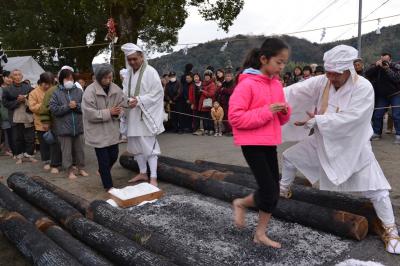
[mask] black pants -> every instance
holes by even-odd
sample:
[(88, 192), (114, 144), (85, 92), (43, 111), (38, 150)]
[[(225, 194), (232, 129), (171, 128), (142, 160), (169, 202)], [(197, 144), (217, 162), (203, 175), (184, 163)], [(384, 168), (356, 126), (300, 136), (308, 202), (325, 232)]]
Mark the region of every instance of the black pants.
[(62, 156), (61, 147), (59, 142), (57, 138), (57, 142), (53, 144), (50, 145), (50, 166), (56, 168), (56, 167), (60, 167), (62, 164)]
[(203, 126), (204, 130), (208, 131), (212, 131), (214, 126), (213, 121), (212, 122), (210, 112), (206, 111), (208, 112), (199, 112), (198, 115), (203, 118), (206, 118), (204, 119), (199, 119), (203, 121)]
[(175, 112), (184, 113), (185, 102), (179, 101), (171, 105), (171, 113), (171, 117), (172, 129), (177, 132), (180, 131), (182, 131), (184, 128), (184, 120), (185, 116), (180, 114), (175, 113)]
[(279, 183), (279, 171), (276, 146), (242, 146), (242, 151), (245, 158), (255, 177), (259, 187), (254, 194), (254, 199), (256, 207), (260, 210), (271, 214), (276, 207), (278, 202), (280, 190)]
[(50, 145), (46, 143), (46, 142), (43, 138), (43, 134), (47, 132), (43, 131), (37, 131), (37, 133), (39, 141), (40, 147), (41, 161), (46, 163), (50, 162)]
[(11, 151), (14, 156), (15, 154), (15, 148), (12, 130), (12, 128), (8, 128), (3, 130), (5, 135), (7, 135), (8, 144)]
[(191, 104), (185, 103), (184, 113), (187, 114), (187, 115), (183, 117), (184, 122), (183, 124), (183, 128), (186, 130), (193, 131), (193, 119), (192, 114), (193, 116), (193, 110), (191, 108)]
[(117, 143), (116, 145), (114, 145), (102, 148), (95, 148), (95, 151), (98, 162), (98, 166), (100, 175), (102, 180), (103, 186), (106, 190), (113, 187), (113, 183), (111, 174), (111, 170), (115, 162), (117, 161), (119, 153), (119, 148)]
[(29, 155), (34, 155), (34, 146), (35, 132), (33, 127), (26, 128), (23, 123), (17, 123), (19, 124), (14, 124), (12, 127), (12, 131), (15, 148), (14, 155), (18, 155), (20, 156), (26, 153)]

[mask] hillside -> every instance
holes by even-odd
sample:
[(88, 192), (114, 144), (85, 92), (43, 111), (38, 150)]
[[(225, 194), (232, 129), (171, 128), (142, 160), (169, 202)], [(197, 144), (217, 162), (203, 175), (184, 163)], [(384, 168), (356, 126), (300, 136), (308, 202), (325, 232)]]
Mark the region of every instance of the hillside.
[[(232, 38), (211, 41), (188, 49), (187, 55), (184, 55), (183, 50), (150, 60), (150, 64), (154, 66), (160, 74), (169, 72), (171, 70), (175, 70), (178, 74), (182, 73), (185, 64), (191, 62), (195, 67), (194, 72), (201, 72), (209, 65), (213, 65), (216, 69), (225, 67), (230, 63), (235, 68), (240, 66), (247, 52), (252, 48), (260, 46), (264, 36), (252, 36), (238, 35)], [(400, 24), (382, 28), (380, 36), (373, 32), (369, 33), (362, 36), (363, 48), (363, 58), (368, 63), (374, 62), (380, 55), (383, 50), (392, 53), (395, 61), (400, 60), (400, 28)], [(291, 36), (283, 35), (282, 37), (291, 47), (292, 51), (290, 60), (292, 62), (287, 66), (291, 68), (297, 63), (303, 64), (316, 63), (322, 63), (323, 53), (338, 44), (347, 44), (357, 47), (357, 38), (335, 42), (320, 44), (310, 42), (307, 40)], [(225, 41), (228, 41), (228, 45), (224, 52), (219, 51)]]

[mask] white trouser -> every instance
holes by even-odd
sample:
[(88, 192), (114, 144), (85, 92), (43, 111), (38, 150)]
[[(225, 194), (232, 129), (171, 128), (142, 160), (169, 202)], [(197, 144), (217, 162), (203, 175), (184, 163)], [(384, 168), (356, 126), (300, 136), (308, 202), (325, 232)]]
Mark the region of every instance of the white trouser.
[[(389, 190), (375, 190), (373, 191), (366, 191), (362, 192), (362, 195), (370, 200), (372, 203), (379, 219), (382, 221), (383, 225), (388, 226), (386, 227), (395, 225), (395, 219), (391, 202), (389, 195)], [(289, 188), (295, 179), (296, 168), (284, 155), (283, 160), (282, 178), (280, 182), (280, 185), (285, 188)]]
[(138, 164), (139, 168), (141, 174), (146, 174), (147, 172), (147, 163), (149, 164), (150, 172), (150, 178), (157, 178), (157, 168), (158, 156), (156, 155), (144, 156), (146, 155), (140, 154), (139, 155), (135, 155), (134, 157)]

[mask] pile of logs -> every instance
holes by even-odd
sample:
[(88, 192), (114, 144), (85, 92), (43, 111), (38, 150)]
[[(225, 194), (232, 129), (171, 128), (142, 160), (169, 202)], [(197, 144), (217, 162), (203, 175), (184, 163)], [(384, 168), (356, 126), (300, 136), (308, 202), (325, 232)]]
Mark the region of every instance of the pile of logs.
[[(103, 201), (90, 202), (53, 185), (39, 176), (30, 177), (22, 173), (14, 173), (7, 180), (8, 187), (0, 183), (0, 230), (20, 251), (33, 265), (215, 265), (212, 254), (200, 254), (190, 247), (184, 246), (169, 236), (153, 230), (125, 210), (115, 208)], [(287, 221), (294, 222), (343, 237), (359, 240), (364, 239), (369, 231), (380, 234), (380, 224), (372, 206), (367, 200), (339, 193), (323, 192), (308, 186), (296, 184), (292, 188), (294, 196), (290, 199), (281, 199), (273, 215)], [(204, 161), (189, 162), (161, 156), (158, 167), (158, 175), (160, 180), (184, 187), (205, 195), (230, 202), (236, 198), (243, 197), (253, 193), (258, 186), (248, 167), (220, 164)], [(134, 171), (138, 171), (138, 165), (131, 155), (125, 154), (120, 157), (120, 165)]]
[[(381, 225), (372, 205), (367, 199), (361, 198), (346, 194), (340, 193), (323, 191), (303, 185), (295, 184), (292, 187), (293, 196), (289, 199), (281, 199), (276, 210), (273, 215), (284, 220), (297, 223), (340, 236), (360, 240), (364, 239), (369, 231), (381, 235)], [(257, 188), (257, 184), (249, 168), (241, 166), (222, 164), (205, 161), (188, 162), (160, 155), (158, 167), (158, 175), (160, 180), (188, 188), (197, 192), (229, 202), (236, 198), (245, 196), (251, 193)], [(134, 171), (138, 171), (138, 166), (132, 155), (125, 153), (120, 158), (120, 164), (124, 167)]]

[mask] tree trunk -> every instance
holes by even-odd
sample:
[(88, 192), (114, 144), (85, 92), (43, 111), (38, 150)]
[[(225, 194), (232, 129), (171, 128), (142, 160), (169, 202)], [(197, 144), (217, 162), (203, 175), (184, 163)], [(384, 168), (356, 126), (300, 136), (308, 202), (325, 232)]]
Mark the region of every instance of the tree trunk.
[[(295, 222), (340, 236), (361, 240), (365, 238), (368, 232), (368, 222), (365, 217), (342, 211), (340, 211), (304, 202), (288, 199), (280, 199), (276, 211), (272, 212), (274, 216), (291, 222)], [(237, 198), (241, 198), (253, 193), (254, 190), (246, 187), (210, 178), (193, 171), (177, 167), (172, 167), (159, 162), (158, 169), (158, 175), (160, 180), (191, 189), (202, 194), (230, 202)], [(124, 166), (128, 164), (130, 169), (138, 168), (136, 161), (130, 160), (120, 160), (121, 165)]]
[(0, 183), (0, 205), (10, 211), (17, 212), (24, 216), (28, 221), (36, 226), (40, 231), (44, 231), (49, 227), (55, 224), (52, 220), (48, 218), (49, 217), (25, 201), (16, 194), (10, 191), (4, 184)]
[[(377, 216), (372, 204), (368, 199), (356, 197), (349, 194), (340, 193), (336, 192), (324, 191), (309, 187), (296, 184), (293, 184), (291, 188), (292, 190), (292, 198), (290, 199), (306, 202), (333, 209), (345, 211), (366, 217), (369, 223), (369, 230), (374, 233), (380, 235), (382, 231), (381, 222)], [(192, 163), (176, 159), (163, 156), (159, 156), (159, 161), (168, 165), (184, 168), (198, 172), (207, 177), (255, 189), (259, 188), (253, 175), (248, 173), (249, 168), (233, 165), (229, 165), (197, 160), (195, 163)], [(127, 153), (120, 157), (120, 162), (128, 168), (131, 164), (135, 167), (131, 170), (136, 170), (136, 165), (132, 164), (132, 160)], [(217, 169), (215, 170), (208, 170), (210, 169)]]
[(12, 192), (4, 185), (0, 182), (0, 204), (7, 210), (20, 213), (23, 216), (31, 223), (35, 225), (37, 229), (44, 233), (58, 245), (71, 255), (83, 265), (91, 266), (92, 265), (111, 265), (111, 263), (74, 238), (68, 233), (55, 224), (47, 215), (38, 210), (27, 202), (25, 201), (16, 194)]
[(58, 221), (64, 225), (73, 235), (91, 247), (95, 249), (115, 263), (122, 265), (174, 265), (165, 258), (161, 257), (146, 250), (139, 245), (123, 236), (108, 229), (94, 222), (83, 217), (81, 213), (66, 202), (51, 192), (46, 190), (36, 183), (30, 178), (20, 173), (14, 173), (8, 178), (7, 182), (12, 189), (22, 197), (35, 205), (40, 207), (54, 217)]
[(35, 182), (30, 178), (21, 173), (13, 173), (7, 180), (8, 185), (13, 191), (26, 200), (31, 203), (44, 210), (58, 221), (63, 225), (67, 224), (68, 220), (72, 219), (76, 217), (82, 217), (82, 214), (70, 205), (65, 202), (46, 189), (45, 189)]
[(83, 265), (88, 266), (96, 265), (101, 266), (109, 266), (114, 265), (106, 259), (101, 255), (96, 252), (78, 240), (73, 237), (67, 232), (58, 226), (55, 225), (48, 228), (44, 233), (58, 245), (74, 257), (78, 261)]
[(95, 201), (91, 203), (88, 213), (88, 217), (94, 221), (106, 227), (116, 231), (129, 238), (132, 239), (151, 251), (169, 258), (178, 265), (216, 265), (215, 260), (205, 255), (201, 255), (195, 250), (188, 246), (184, 246), (165, 235), (151, 229), (132, 216), (128, 211), (115, 208), (103, 201)]
[(55, 194), (60, 198), (65, 201), (76, 209), (81, 213), (86, 216), (86, 211), (89, 206), (90, 202), (85, 199), (62, 189), (49, 182), (43, 178), (39, 176), (35, 176), (31, 179), (38, 184), (43, 188)]
[(10, 212), (5, 209), (0, 207), (0, 229), (3, 233), (18, 249), (23, 255), (26, 258), (34, 265), (49, 266), (68, 266), (81, 265), (77, 261), (31, 224), (22, 216), (15, 212)]
[(94, 222), (83, 217), (78, 217), (67, 222), (66, 228), (76, 237), (98, 251), (103, 254), (112, 261), (120, 265), (175, 265), (166, 258), (153, 254), (131, 240)]

